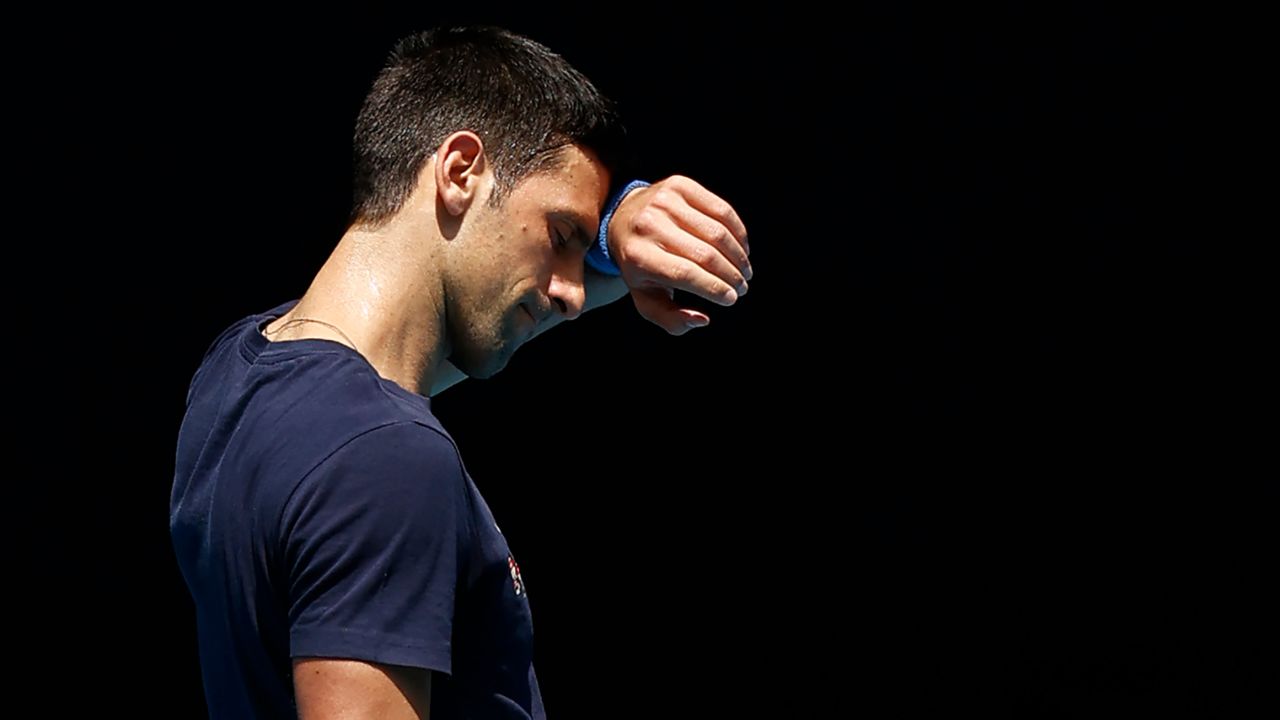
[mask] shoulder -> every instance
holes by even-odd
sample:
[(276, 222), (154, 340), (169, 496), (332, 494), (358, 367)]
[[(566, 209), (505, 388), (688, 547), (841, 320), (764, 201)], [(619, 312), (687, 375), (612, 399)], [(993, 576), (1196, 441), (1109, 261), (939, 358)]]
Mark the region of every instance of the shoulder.
[(297, 300), (290, 300), (268, 311), (242, 316), (223, 328), (206, 348), (194, 372), (188, 388), (188, 403), (190, 403), (197, 389), (207, 375), (218, 378), (211, 384), (221, 385), (225, 373), (232, 369), (227, 363), (236, 358), (241, 358), (246, 363), (251, 361), (250, 357), (235, 351), (236, 346), (247, 344), (252, 347), (251, 338), (266, 321), (277, 316), (296, 304)]
[(366, 430), (348, 440), (319, 462), (298, 485), (286, 506), (286, 521), (317, 513), (374, 517), (392, 525), (427, 516), (441, 517), (461, 511), (466, 500), (466, 480), (460, 457), (452, 440), (440, 430), (423, 422), (397, 421)]
[(206, 361), (212, 356), (231, 344), (235, 339), (243, 336), (252, 330), (254, 332), (267, 321), (279, 316), (296, 304), (298, 300), (294, 299), (285, 302), (264, 312), (259, 312), (241, 316), (223, 329), (208, 346), (202, 360)]
[(396, 477), (411, 477), (429, 469), (433, 475), (460, 469), (461, 463), (454, 443), (432, 411), (430, 401), (383, 379), (363, 357), (336, 342), (303, 340), (286, 343), (263, 354), (246, 380), (246, 418), (240, 433), (247, 451), (256, 457), (269, 455), (277, 460), (270, 473), (298, 480), (319, 473), (341, 471), (344, 476), (363, 476), (380, 469), (400, 471)]
[(462, 475), (462, 464), (456, 445), (431, 416), (412, 420), (395, 420), (367, 429), (346, 442), (320, 464), (329, 468), (342, 467), (363, 471), (393, 470), (401, 476), (410, 479), (423, 475)]

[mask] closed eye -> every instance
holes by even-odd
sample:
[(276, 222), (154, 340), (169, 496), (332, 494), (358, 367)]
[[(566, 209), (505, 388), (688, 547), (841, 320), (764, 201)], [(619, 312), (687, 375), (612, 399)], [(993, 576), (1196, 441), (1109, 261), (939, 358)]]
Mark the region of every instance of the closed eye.
[(565, 247), (569, 245), (577, 245), (584, 253), (588, 252), (595, 242), (594, 234), (588, 235), (585, 228), (591, 226), (588, 217), (577, 212), (565, 211), (553, 212), (550, 224), (556, 234), (555, 241), (558, 247)]
[(568, 244), (568, 239), (563, 233), (558, 223), (552, 222), (548, 222), (548, 228), (554, 249), (558, 252), (565, 248)]

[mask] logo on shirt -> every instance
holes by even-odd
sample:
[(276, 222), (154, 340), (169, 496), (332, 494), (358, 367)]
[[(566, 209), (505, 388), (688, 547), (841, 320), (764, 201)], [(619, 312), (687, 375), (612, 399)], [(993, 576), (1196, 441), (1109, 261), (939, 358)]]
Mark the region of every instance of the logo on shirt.
[(509, 570), (512, 579), (515, 592), (517, 596), (524, 596), (526, 593), (524, 584), (521, 576), (519, 567), (513, 556), (509, 554), (508, 559)]

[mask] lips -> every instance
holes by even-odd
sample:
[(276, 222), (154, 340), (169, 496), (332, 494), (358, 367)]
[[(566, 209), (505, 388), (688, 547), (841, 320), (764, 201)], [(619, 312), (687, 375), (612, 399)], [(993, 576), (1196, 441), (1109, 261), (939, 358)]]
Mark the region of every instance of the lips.
[(536, 311), (536, 308), (526, 303), (521, 303), (520, 306), (533, 320), (536, 325), (540, 325), (550, 314), (550, 312), (544, 312)]

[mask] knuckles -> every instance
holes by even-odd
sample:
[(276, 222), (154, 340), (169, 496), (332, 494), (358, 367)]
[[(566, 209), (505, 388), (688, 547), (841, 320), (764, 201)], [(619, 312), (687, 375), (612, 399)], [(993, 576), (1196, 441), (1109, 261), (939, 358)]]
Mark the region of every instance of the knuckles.
[(689, 251), (689, 259), (700, 266), (707, 267), (714, 259), (714, 251), (705, 245), (696, 245)]
[(658, 227), (658, 218), (659, 212), (652, 205), (648, 205), (639, 211), (631, 218), (630, 225), (633, 232), (638, 235), (650, 235), (656, 232)]

